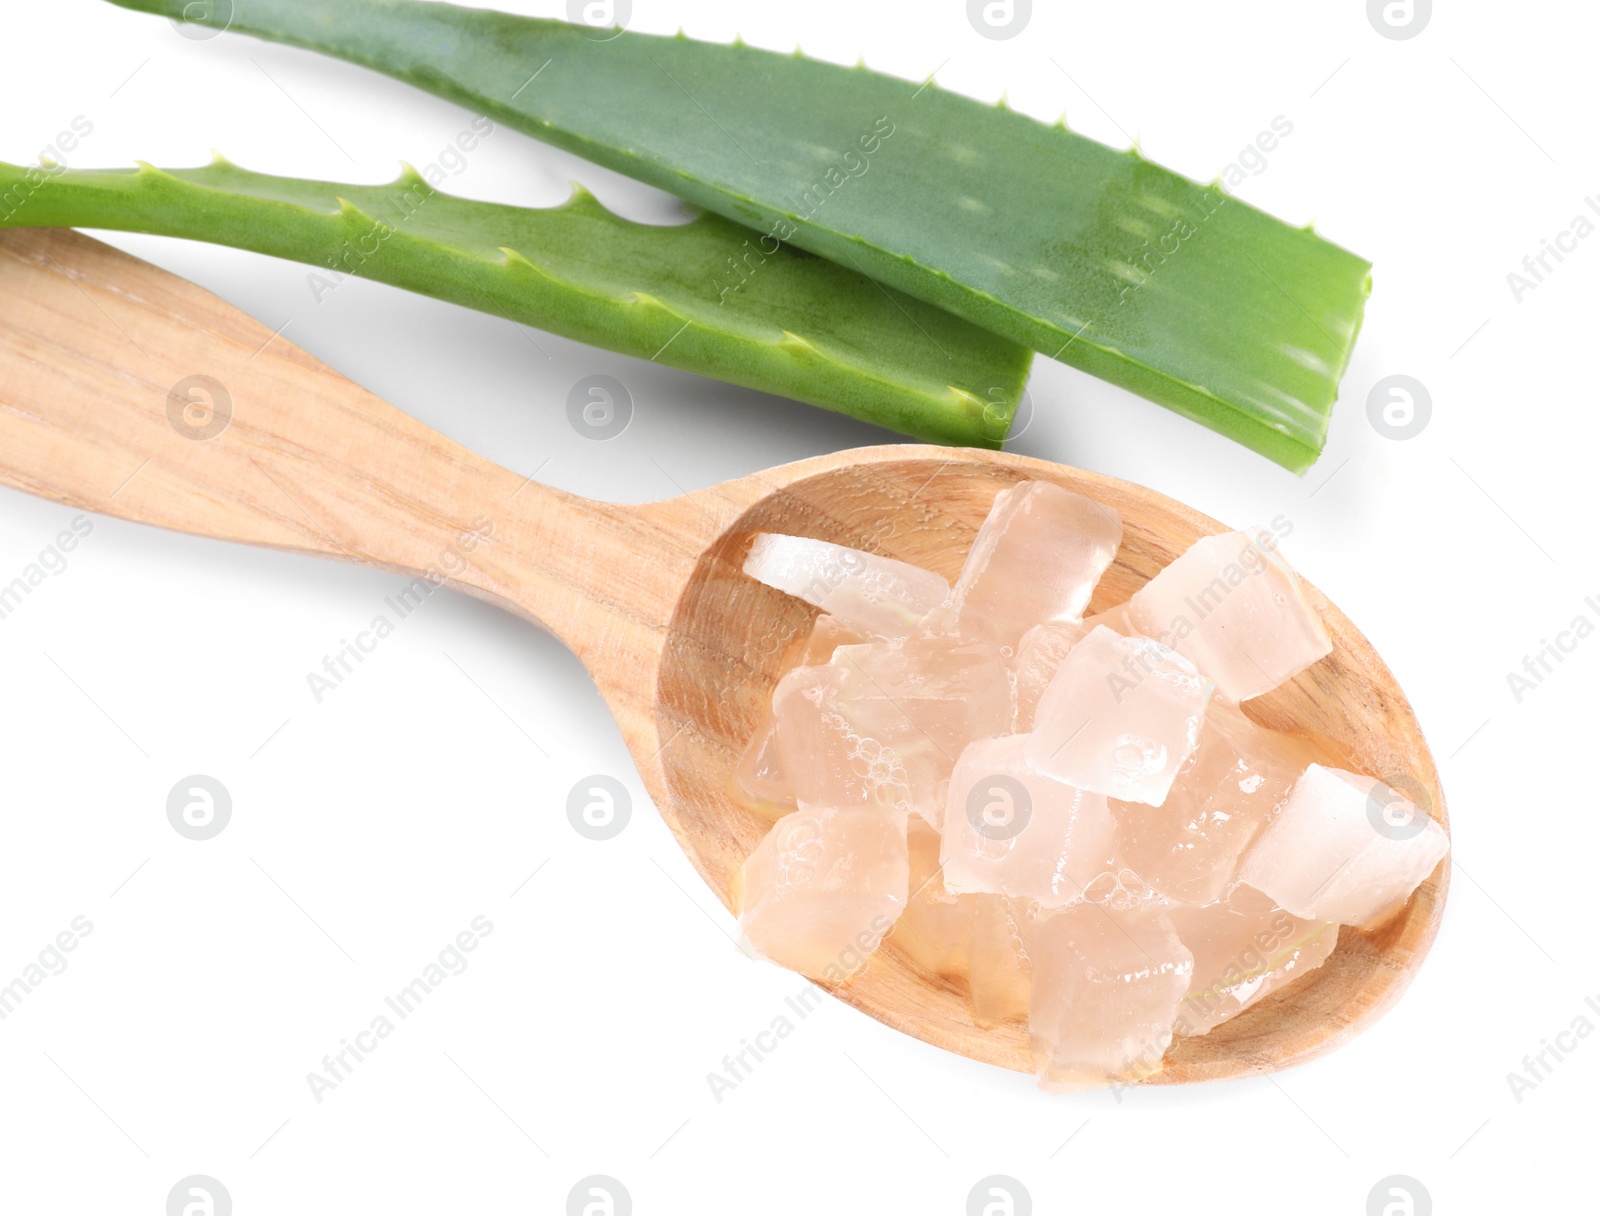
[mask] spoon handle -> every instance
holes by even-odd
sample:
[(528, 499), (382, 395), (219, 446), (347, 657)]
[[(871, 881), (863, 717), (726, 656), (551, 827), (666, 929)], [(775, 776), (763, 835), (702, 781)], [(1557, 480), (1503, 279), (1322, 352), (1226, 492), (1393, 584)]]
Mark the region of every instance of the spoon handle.
[(195, 285), (70, 230), (0, 231), (0, 482), (71, 506), (188, 533), (316, 555), (394, 570), (436, 586), (449, 584), (500, 604), (548, 628), (582, 656), (627, 620), (664, 623), (681, 582), (629, 580), (642, 555), (662, 551), (650, 511), (594, 503), (533, 482), (477, 457), (342, 377), (264, 326)]

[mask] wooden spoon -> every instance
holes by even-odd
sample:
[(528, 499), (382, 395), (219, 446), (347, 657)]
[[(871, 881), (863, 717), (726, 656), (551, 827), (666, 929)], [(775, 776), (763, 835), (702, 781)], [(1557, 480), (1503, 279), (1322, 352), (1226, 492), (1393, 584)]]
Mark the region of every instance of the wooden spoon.
[[(769, 825), (729, 796), (731, 770), (774, 686), (780, 654), (815, 612), (741, 574), (749, 534), (764, 530), (824, 538), (925, 566), (952, 580), (997, 491), (1023, 479), (1046, 479), (1115, 507), (1125, 524), (1122, 547), (1094, 596), (1093, 612), (1122, 601), (1193, 542), (1223, 525), (1156, 493), (1118, 480), (1005, 453), (911, 445), (866, 448), (810, 459), (659, 503), (627, 507), (583, 500), (497, 467), (429, 430), (195, 285), (71, 231), (0, 232), (0, 482), (73, 506), (172, 529), (433, 577), (536, 622), (562, 640), (582, 659), (613, 711), (649, 791), (691, 862), (725, 905), (734, 873)], [(1176, 1040), (1154, 1083), (1204, 1081), (1271, 1071), (1331, 1049), (1377, 1018), (1403, 991), (1435, 936), (1448, 882), (1444, 862), (1389, 924), (1370, 934), (1346, 928), (1326, 965), (1203, 1037)], [(1335, 641), (1332, 655), (1249, 708), (1265, 726), (1314, 731), (1337, 742), (1360, 772), (1413, 777), (1432, 816), (1448, 824), (1435, 766), (1407, 701), (1379, 656), (1336, 606), (1309, 589)], [(893, 940), (836, 996), (895, 1028), (974, 1059), (1031, 1072), (1026, 1026), (976, 1027), (961, 989), (918, 972), (894, 949)]]

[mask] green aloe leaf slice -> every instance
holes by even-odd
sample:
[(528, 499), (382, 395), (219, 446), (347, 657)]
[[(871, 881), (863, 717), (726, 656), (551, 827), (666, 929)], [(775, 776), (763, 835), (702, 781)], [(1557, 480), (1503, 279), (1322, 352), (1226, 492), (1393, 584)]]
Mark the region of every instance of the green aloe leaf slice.
[(180, 0), (112, 0), (125, 7), (181, 17), (328, 53), (394, 76), (956, 313), (983, 327), (1165, 404), (1298, 471), (1316, 459), (1369, 290), (1369, 263), (1319, 237), (1145, 160), (1016, 113), (883, 75), (750, 48), (591, 28), (414, 0), (242, 0), (199, 6)]
[[(196, 169), (69, 170), (53, 164), (29, 169), (0, 163), (0, 227), (88, 227), (192, 238), (306, 262), (319, 268), (312, 290), (327, 290), (346, 272), (475, 308), (598, 346), (835, 410), (932, 442), (999, 447), (1027, 376), (1032, 352), (938, 308), (887, 289), (858, 272), (776, 243), (716, 215), (705, 214), (682, 226), (655, 226), (628, 221), (607, 210), (579, 187), (563, 206), (534, 209), (483, 203), (443, 194), (410, 169), (387, 186), (344, 185), (255, 174), (222, 160)], [(743, 267), (742, 282), (727, 268)]]

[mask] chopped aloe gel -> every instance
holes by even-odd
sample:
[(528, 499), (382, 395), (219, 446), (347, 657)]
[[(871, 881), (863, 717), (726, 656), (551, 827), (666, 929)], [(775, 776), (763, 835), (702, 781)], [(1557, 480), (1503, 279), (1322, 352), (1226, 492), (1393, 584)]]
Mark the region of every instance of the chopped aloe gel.
[(750, 741), (735, 766), (735, 781), (746, 802), (769, 813), (795, 809), (796, 801), (793, 787), (784, 774), (777, 744), (776, 722), (768, 713), (767, 719)]
[[(776, 719), (769, 708), (735, 766), (735, 783), (742, 800), (769, 815), (795, 809), (797, 799), (793, 784), (785, 774), (778, 745)], [(825, 664), (838, 646), (857, 643), (865, 639), (833, 617), (824, 614), (816, 619), (811, 629), (792, 643), (780, 661), (780, 670), (786, 672), (798, 666)]]
[(1024, 939), (1029, 913), (1026, 901), (1012, 900), (997, 896), (976, 896), (969, 970), (969, 987), (975, 1021), (980, 1025), (994, 1026), (1028, 1016), (1032, 972), (1031, 963)]
[(1181, 1005), (1174, 1029), (1179, 1036), (1198, 1036), (1239, 1014), (1271, 992), (1322, 964), (1337, 945), (1338, 925), (1304, 920), (1274, 905), (1272, 899), (1242, 883), (1223, 900), (1201, 906), (1175, 905), (1166, 910), (1179, 938), (1195, 958), (1190, 987)]
[(949, 892), (941, 876), (939, 833), (916, 816), (907, 821), (910, 874), (908, 902), (894, 930), (893, 941), (927, 974), (943, 976), (965, 976), (970, 965), (976, 897)]
[(1331, 639), (1294, 572), (1278, 552), (1274, 533), (1260, 527), (1203, 538), (1160, 572), (1129, 600), (1123, 612), (1132, 632), (1160, 640), (1189, 659), (1212, 680), (1225, 698), (1237, 702), (1268, 692), (1331, 652)]
[(1112, 866), (1113, 819), (1104, 796), (1067, 786), (1030, 768), (1024, 758), (1027, 736), (1009, 736), (973, 742), (965, 748), (951, 776), (943, 826), (943, 881), (950, 891), (1000, 895), (1034, 900), (1042, 907), (1057, 907), (1082, 897), (1084, 886)]
[(808, 808), (781, 817), (746, 860), (734, 883), (742, 939), (752, 952), (808, 976), (834, 983), (842, 982), (862, 966), (907, 905), (909, 870), (905, 816), (875, 809)]
[(831, 669), (845, 673), (829, 704), (874, 753), (892, 758), (907, 787), (908, 806), (936, 826), (944, 817), (943, 789), (960, 754), (971, 740), (1005, 731), (1012, 716), (1009, 673), (997, 649), (985, 643), (913, 638), (904, 640), (838, 647), (829, 664)]
[(1156, 1072), (1172, 1039), (1179, 1007), (1190, 987), (1194, 959), (1165, 915), (1155, 910), (1116, 912), (1087, 902), (1038, 916), (1028, 938), (1033, 967), (1029, 1007), (1029, 1027), (1041, 1084), (1049, 1089), (1069, 1090), (1135, 1082)]
[(810, 632), (801, 640), (792, 645), (782, 664), (784, 668), (828, 663), (839, 646), (859, 644), (868, 640), (866, 636), (848, 626), (838, 618), (827, 614), (817, 616)]
[(885, 810), (909, 810), (912, 799), (909, 773), (899, 754), (856, 726), (840, 709), (853, 682), (850, 670), (830, 665), (796, 667), (779, 680), (773, 701), (779, 760), (800, 806), (875, 807)]
[(1443, 828), (1402, 794), (1378, 780), (1313, 763), (1300, 778), (1278, 817), (1247, 853), (1239, 877), (1297, 916), (1370, 928), (1378, 926), (1400, 908), (1449, 851), (1449, 839)]
[(1243, 852), (1279, 811), (1306, 767), (1325, 756), (1307, 741), (1257, 726), (1237, 709), (1214, 700), (1208, 708), (1196, 750), (1176, 778), (1164, 802), (1158, 807), (1111, 800), (1117, 824), (1117, 845), (1123, 861), (1163, 895), (1184, 903), (1207, 904), (1220, 898), (1236, 878)]
[(967, 636), (983, 637), (999, 645), (1014, 646), (1026, 631), (1042, 621), (1078, 621), (1100, 577), (1111, 562), (1121, 541), (1121, 523), (1117, 513), (1092, 500), (1046, 482), (1025, 482), (1000, 493), (979, 532), (951, 595), (956, 629)]
[(1174, 1035), (1199, 1036), (1317, 970), (1338, 946), (1340, 924), (1374, 928), (1400, 909), (1449, 849), (1445, 830), (1384, 784), (1332, 767), (1334, 743), (1259, 727), (1238, 704), (1279, 684), (1327, 653), (1331, 644), (1313, 605), (1262, 529), (1202, 539), (1126, 602), (1079, 620), (1121, 539), (1116, 513), (1046, 483), (1023, 483), (998, 495), (953, 592), (928, 571), (815, 541), (760, 535), (746, 570), (827, 610), (784, 655), (772, 703), (735, 768), (737, 790), (760, 814), (782, 816), (740, 870), (734, 892), (750, 949), (814, 977), (843, 983), (893, 926), (895, 956), (936, 983), (965, 986), (975, 1024), (992, 1028), (1026, 1018), (1042, 1087), (1063, 1090), (1138, 1082), (1158, 1072)]
[(755, 535), (743, 572), (773, 588), (792, 594), (838, 618), (842, 624), (864, 634), (885, 638), (903, 638), (929, 612), (947, 599), (950, 589), (945, 578), (910, 564), (819, 540), (763, 533)]
[(1090, 627), (1085, 623), (1047, 622), (1031, 628), (1021, 639), (1012, 663), (1016, 702), (1012, 729), (1017, 733), (1031, 733), (1040, 697), (1072, 647), (1086, 635)]
[(1212, 686), (1183, 656), (1148, 638), (1125, 638), (1099, 626), (1071, 649), (1039, 701), (1026, 755), (1032, 767), (1070, 785), (1127, 801), (1161, 805), (1177, 773), (1197, 744)]

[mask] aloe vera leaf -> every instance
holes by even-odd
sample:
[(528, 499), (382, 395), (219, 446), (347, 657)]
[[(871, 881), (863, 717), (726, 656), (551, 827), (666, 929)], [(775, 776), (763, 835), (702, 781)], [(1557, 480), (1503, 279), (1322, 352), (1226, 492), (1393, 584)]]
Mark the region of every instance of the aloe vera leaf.
[(412, 0), (241, 0), (199, 7), (181, 0), (111, 0), (124, 7), (196, 20), (338, 56), (401, 79), (757, 229), (784, 233), (794, 243), (1168, 406), (1300, 472), (1318, 455), (1370, 285), (1369, 263), (1330, 243), (1145, 160), (1007, 110), (883, 75), (750, 48), (623, 32), (600, 41), (588, 27)]
[(718, 216), (705, 214), (682, 226), (634, 224), (608, 211), (581, 187), (561, 206), (533, 209), (476, 202), (442, 194), (409, 168), (391, 184), (359, 187), (252, 173), (220, 159), (197, 169), (74, 170), (0, 165), (0, 227), (88, 227), (192, 238), (306, 262), (330, 272), (355, 274), (484, 311), (599, 346), (836, 410), (925, 440), (971, 446), (1000, 446), (1027, 375), (1032, 352), (921, 301), (888, 291), (855, 271), (775, 243)]

